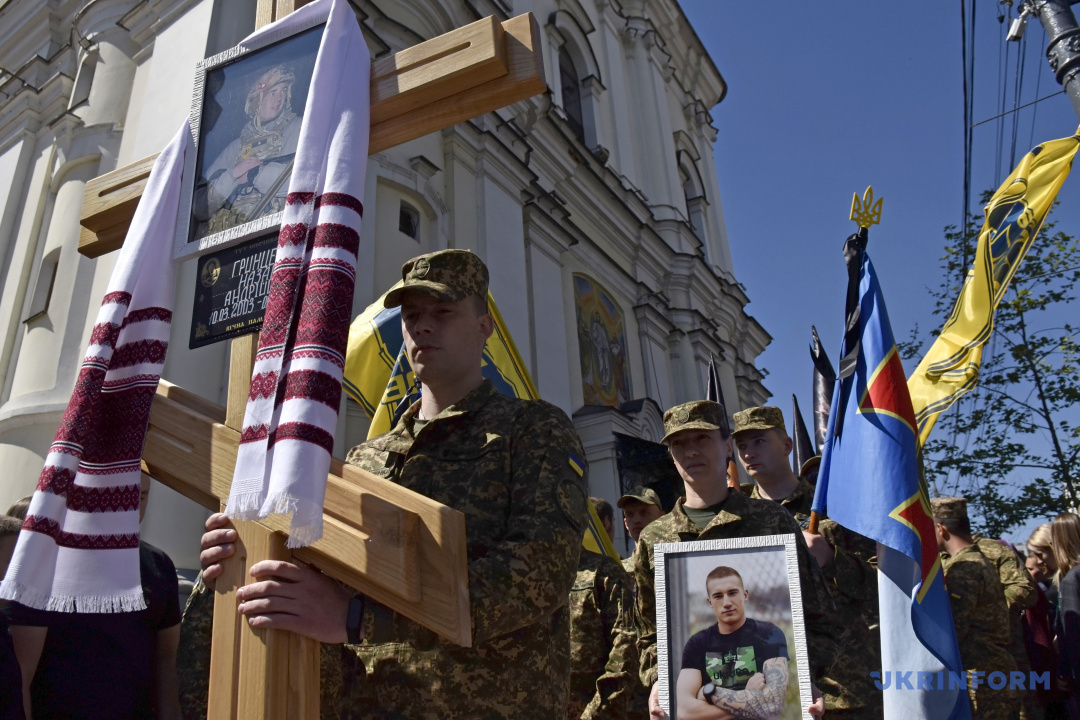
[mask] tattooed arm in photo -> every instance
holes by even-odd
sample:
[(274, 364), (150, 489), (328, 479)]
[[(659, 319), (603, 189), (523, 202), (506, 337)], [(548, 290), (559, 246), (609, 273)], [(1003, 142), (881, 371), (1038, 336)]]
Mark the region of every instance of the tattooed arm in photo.
[(764, 689), (758, 690), (747, 689), (737, 690), (718, 688), (712, 693), (711, 700), (712, 704), (728, 713), (737, 720), (775, 720), (780, 717), (786, 698), (789, 674), (787, 658), (779, 657), (766, 660), (763, 669), (765, 682)]

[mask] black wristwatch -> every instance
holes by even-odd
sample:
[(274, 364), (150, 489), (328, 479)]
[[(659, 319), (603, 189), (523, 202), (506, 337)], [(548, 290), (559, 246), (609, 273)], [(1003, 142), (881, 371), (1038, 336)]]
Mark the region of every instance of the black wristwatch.
[(705, 698), (709, 703), (713, 704), (713, 697), (717, 689), (717, 688), (714, 684), (710, 682), (703, 687), (702, 691)]
[(363, 616), (365, 604), (364, 596), (360, 594), (355, 594), (351, 599), (348, 608), (346, 625), (347, 635), (347, 642), (350, 644), (359, 644), (361, 640), (361, 633), (363, 622)]

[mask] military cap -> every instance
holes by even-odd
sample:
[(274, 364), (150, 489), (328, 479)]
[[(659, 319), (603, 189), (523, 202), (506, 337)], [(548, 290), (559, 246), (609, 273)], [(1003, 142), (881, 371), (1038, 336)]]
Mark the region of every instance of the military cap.
[(715, 401), (703, 400), (697, 400), (675, 406), (666, 411), (663, 416), (665, 435), (660, 442), (665, 443), (673, 434), (686, 430), (698, 429), (709, 430), (719, 430), (725, 435), (727, 431), (726, 412), (723, 405)]
[(782, 412), (779, 408), (772, 406), (762, 406), (749, 408), (734, 413), (734, 430), (732, 434), (736, 435), (741, 432), (753, 430), (766, 430), (776, 428), (787, 434)]
[(472, 294), (487, 299), (489, 279), (488, 269), (481, 259), (470, 250), (447, 249), (419, 256), (408, 261), (402, 267), (403, 285), (389, 292), (385, 297), (384, 306), (390, 308), (400, 306), (403, 292), (413, 289), (422, 290), (446, 301), (461, 301)]
[(932, 514), (935, 520), (960, 519), (968, 519), (966, 503), (966, 499), (962, 497), (939, 497), (931, 499)]
[(617, 503), (617, 507), (622, 508), (630, 501), (638, 501), (647, 504), (651, 504), (663, 509), (662, 504), (658, 495), (655, 490), (642, 486), (637, 486), (628, 493), (620, 497)]

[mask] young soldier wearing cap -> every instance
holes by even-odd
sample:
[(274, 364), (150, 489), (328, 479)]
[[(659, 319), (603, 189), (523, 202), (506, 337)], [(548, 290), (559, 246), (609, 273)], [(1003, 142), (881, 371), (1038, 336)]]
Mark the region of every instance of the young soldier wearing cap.
[[(629, 537), (636, 544), (642, 530), (650, 523), (664, 514), (661, 500), (655, 490), (642, 486), (637, 486), (628, 493), (620, 497), (616, 504), (623, 514), (623, 523)], [(633, 571), (633, 556), (623, 560), (624, 569), (632, 575)]]
[[(422, 398), (411, 406), (391, 431), (351, 449), (346, 461), (466, 513), (470, 602), (473, 648), (458, 647), (375, 601), (354, 594), (311, 569), (274, 561), (258, 563), (250, 570), (256, 581), (238, 591), (239, 609), (253, 627), (289, 629), (328, 643), (345, 643), (340, 657), (345, 667), (338, 702), (348, 717), (405, 719), (460, 717), (565, 720), (569, 685), (569, 614), (567, 606), (587, 519), (587, 486), (580, 442), (566, 414), (544, 401), (524, 401), (500, 395), (481, 375), (481, 352), (494, 326), (486, 305), (488, 270), (475, 254), (461, 250), (444, 250), (413, 259), (403, 266), (404, 286), (386, 296), (387, 307), (400, 306), (407, 354), (422, 388)], [(205, 579), (212, 580), (222, 571), (218, 562), (233, 552), (224, 516), (209, 519), (201, 556)]]
[[(664, 717), (665, 713), (658, 703), (656, 609), (653, 548), (655, 543), (746, 537), (790, 533), (796, 536), (804, 614), (809, 641), (809, 656), (812, 676), (816, 680), (823, 677), (835, 658), (840, 628), (820, 570), (809, 554), (797, 524), (789, 514), (775, 504), (730, 492), (726, 480), (726, 471), (731, 451), (729, 439), (723, 433), (725, 410), (721, 404), (710, 401), (695, 401), (671, 408), (664, 415), (665, 435), (662, 441), (667, 443), (677, 469), (684, 481), (686, 496), (678, 500), (671, 512), (653, 522), (642, 531), (635, 552), (635, 576), (638, 586), (642, 681), (651, 686), (650, 711), (654, 718)], [(763, 704), (762, 690), (731, 691), (720, 689), (713, 694), (711, 706), (704, 701), (692, 708), (680, 708), (680, 715), (723, 718), (734, 717), (756, 717), (753, 707)], [(820, 716), (825, 704), (819, 697), (811, 707), (811, 713)]]
[(1009, 651), (1009, 630), (1008, 609), (995, 568), (977, 549), (972, 540), (965, 499), (958, 497), (943, 497), (930, 499), (939, 549), (948, 555), (941, 563), (949, 598), (962, 662), (968, 676), (968, 689), (974, 720), (1001, 720), (1016, 718), (1019, 712), (1018, 692), (1008, 686), (994, 691), (988, 684), (989, 674), (1000, 670), (1008, 679), (1017, 666)]
[[(629, 717), (633, 695), (640, 685), (638, 678), (638, 655), (636, 645), (636, 617), (634, 613), (633, 594), (629, 578), (619, 564), (609, 556), (583, 550), (569, 598), (570, 618), (570, 699), (567, 720), (624, 720)], [(592, 502), (606, 529), (612, 523), (611, 505), (601, 498), (591, 497)], [(606, 504), (606, 512), (600, 511)]]
[[(623, 512), (623, 524), (631, 540), (636, 544), (643, 529), (652, 522), (664, 514), (662, 502), (654, 489), (643, 486), (638, 486), (619, 498), (617, 505)], [(632, 703), (632, 718), (645, 718), (648, 714), (648, 701), (650, 687), (642, 683), (638, 676)], [(629, 577), (632, 590), (635, 596), (637, 591), (634, 576), (634, 556), (623, 559), (622, 564)]]
[(880, 641), (870, 629), (878, 624), (877, 576), (873, 561), (876, 554), (876, 543), (827, 519), (821, 519), (818, 536), (807, 531), (815, 487), (807, 478), (796, 476), (788, 463), (793, 441), (787, 434), (782, 412), (775, 406), (751, 407), (735, 413), (733, 439), (742, 464), (755, 483), (744, 487), (742, 492), (753, 498), (773, 501), (788, 511), (801, 526), (810, 552), (821, 568), (844, 625), (841, 643), (844, 649), (825, 678), (819, 680), (829, 717), (880, 719), (883, 711), (882, 693), (873, 683), (868, 668), (880, 668)]

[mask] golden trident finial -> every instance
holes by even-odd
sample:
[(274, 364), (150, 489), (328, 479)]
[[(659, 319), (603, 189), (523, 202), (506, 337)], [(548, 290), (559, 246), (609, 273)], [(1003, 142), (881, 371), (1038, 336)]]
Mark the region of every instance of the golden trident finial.
[(883, 198), (878, 198), (875, 204), (872, 186), (869, 186), (864, 193), (861, 203), (857, 193), (853, 193), (853, 199), (851, 209), (850, 219), (856, 222), (862, 228), (867, 228), (880, 223)]

